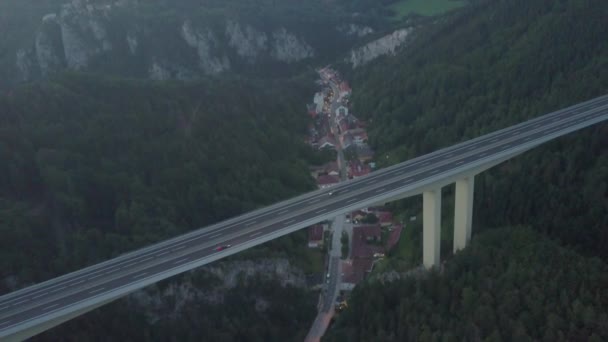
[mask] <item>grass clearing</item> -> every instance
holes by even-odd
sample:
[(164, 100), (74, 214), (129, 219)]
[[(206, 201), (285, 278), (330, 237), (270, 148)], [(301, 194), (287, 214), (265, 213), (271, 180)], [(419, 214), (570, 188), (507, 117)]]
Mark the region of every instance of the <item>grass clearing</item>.
[(390, 9), (396, 12), (393, 18), (395, 20), (400, 20), (411, 14), (416, 14), (424, 16), (432, 16), (444, 13), (461, 7), (467, 4), (462, 0), (402, 0), (389, 6)]

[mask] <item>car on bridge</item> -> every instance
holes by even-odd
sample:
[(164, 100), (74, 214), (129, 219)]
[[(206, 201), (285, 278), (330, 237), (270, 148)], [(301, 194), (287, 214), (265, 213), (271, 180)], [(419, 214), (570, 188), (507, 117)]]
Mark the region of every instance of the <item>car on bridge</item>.
[(215, 251), (216, 250), (217, 251), (221, 251), (231, 247), (231, 245), (229, 244), (225, 245), (223, 245), (216, 247)]

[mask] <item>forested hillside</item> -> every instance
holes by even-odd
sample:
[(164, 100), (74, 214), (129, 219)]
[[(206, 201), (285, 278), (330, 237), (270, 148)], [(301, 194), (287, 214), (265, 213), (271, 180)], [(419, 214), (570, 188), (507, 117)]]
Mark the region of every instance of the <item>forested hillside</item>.
[[(200, 81), (189, 83), (154, 83), (108, 79), (82, 75), (65, 75), (48, 82), (28, 85), (0, 98), (0, 254), (0, 293), (59, 275), (142, 246), (197, 228), (314, 188), (308, 169), (308, 164), (320, 162), (321, 156), (302, 143), (307, 123), (303, 96), (311, 93), (310, 81), (253, 82), (240, 80)], [(252, 284), (247, 282), (226, 293), (227, 304), (207, 306), (194, 302), (178, 325), (170, 320), (153, 327), (144, 323), (145, 310), (133, 312), (127, 302), (120, 301), (50, 332), (46, 339), (96, 340), (92, 336), (104, 336), (109, 340), (146, 339), (145, 335), (179, 336), (176, 331), (183, 328), (183, 339), (201, 340), (201, 334), (226, 340), (245, 334), (264, 339), (282, 340), (308, 325), (309, 316), (314, 313), (312, 296), (302, 289), (283, 288), (274, 281), (260, 280)], [(250, 253), (260, 256), (286, 258), (303, 267), (308, 263), (305, 231), (264, 245)], [(260, 314), (256, 305), (251, 305), (252, 298), (268, 296), (282, 301), (276, 308), (271, 300), (267, 314)], [(277, 316), (285, 320), (280, 328), (272, 327)], [(252, 254), (242, 253), (234, 258), (246, 258)], [(208, 282), (199, 282), (202, 291)]]
[[(472, 247), (448, 260), (441, 275), (431, 274), (425, 279), (408, 279), (382, 284), (379, 280), (371, 281), (355, 291), (347, 309), (337, 321), (327, 341), (449, 341), (472, 340), (501, 341), (599, 341), (608, 339), (607, 285), (608, 231), (608, 125), (600, 124), (539, 147), (476, 177)], [(523, 121), (575, 103), (608, 93), (608, 27), (604, 24), (608, 14), (608, 3), (600, 0), (578, 1), (520, 0), (482, 1), (462, 11), (442, 18), (418, 33), (416, 39), (396, 56), (380, 60), (352, 75), (354, 112), (372, 121), (369, 130), (370, 141), (386, 165), (401, 161)], [(447, 187), (444, 209), (445, 225), (449, 225), (453, 213), (452, 190)], [(393, 205), (404, 210), (420, 211), (420, 198), (413, 198)], [(390, 262), (376, 271), (389, 270), (395, 263)], [(421, 232), (405, 234), (420, 239)], [(408, 229), (420, 229), (419, 224), (412, 224)], [(512, 228), (522, 224), (531, 228)]]
[[(476, 5), (443, 19), (425, 31), (419, 31), (416, 41), (395, 57), (383, 59), (355, 74), (353, 99), (355, 112), (374, 121), (370, 128), (370, 141), (379, 152), (390, 157), (384, 164), (401, 161), (588, 99), (608, 93), (608, 46), (605, 41), (608, 31), (605, 20), (608, 15), (608, 3), (600, 0), (581, 1), (505, 0), (501, 1), (477, 1)], [(608, 258), (608, 214), (608, 127), (604, 123), (547, 144), (477, 177), (474, 225), (474, 230), (489, 226), (527, 224), (544, 231), (583, 252)]]
[(608, 339), (608, 315), (605, 308), (608, 303), (608, 266), (598, 259), (585, 258), (528, 228), (510, 227), (486, 232), (475, 238), (472, 245), (447, 263), (441, 275), (434, 272), (420, 279), (411, 278), (387, 283), (369, 283), (355, 289), (351, 300), (356, 304), (344, 313), (324, 341), (534, 341), (602, 341)]

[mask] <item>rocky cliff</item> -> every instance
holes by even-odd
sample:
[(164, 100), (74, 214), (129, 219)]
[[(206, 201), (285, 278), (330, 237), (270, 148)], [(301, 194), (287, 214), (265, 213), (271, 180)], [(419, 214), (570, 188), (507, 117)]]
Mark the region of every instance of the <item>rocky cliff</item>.
[[(343, 54), (360, 38), (372, 32), (372, 28), (351, 24), (337, 25), (321, 22), (313, 25), (310, 18), (300, 23), (292, 21), (260, 18), (217, 16), (197, 16), (177, 11), (173, 14), (149, 14), (150, 8), (135, 0), (112, 1), (108, 0), (73, 0), (63, 4), (54, 12), (44, 16), (34, 37), (14, 49), (15, 62), (13, 67), (17, 69), (20, 80), (31, 80), (64, 69), (108, 72), (122, 75), (160, 79), (186, 79), (232, 71), (252, 71), (251, 66), (257, 64), (280, 68), (334, 54)], [(319, 33), (337, 44), (319, 43)]]
[(355, 68), (365, 64), (382, 55), (389, 54), (394, 54), (397, 48), (407, 42), (412, 30), (411, 28), (404, 28), (395, 31), (392, 33), (382, 37), (358, 48), (352, 50), (349, 57), (345, 60), (348, 62)]

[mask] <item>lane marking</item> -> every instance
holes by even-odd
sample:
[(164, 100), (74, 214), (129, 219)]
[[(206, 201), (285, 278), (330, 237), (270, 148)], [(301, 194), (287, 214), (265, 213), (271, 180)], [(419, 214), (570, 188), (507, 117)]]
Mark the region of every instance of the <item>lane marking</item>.
[(189, 257), (185, 258), (175, 261), (173, 264), (178, 264), (183, 262), (189, 260)]
[(93, 294), (104, 290), (106, 288), (104, 287), (94, 290), (89, 291), (90, 294)]
[(522, 140), (524, 141), (528, 141), (532, 139), (531, 137), (527, 137)]
[(537, 128), (541, 126), (543, 124), (538, 124), (533, 127), (536, 128)]
[(454, 153), (451, 153), (447, 155), (446, 154), (445, 158), (448, 158), (454, 155)]
[(397, 172), (396, 171), (395, 175), (400, 175), (404, 173), (405, 171), (406, 170), (401, 170)]
[(296, 221), (297, 220), (293, 219), (291, 220), (283, 223), (286, 224), (290, 224)]
[(173, 250), (177, 250), (181, 249), (186, 248), (186, 247), (185, 243), (184, 245), (178, 246), (173, 248)]
[(286, 213), (290, 211), (287, 209), (285, 210), (284, 210), (280, 212), (276, 213), (279, 215), (285, 214)]
[(497, 139), (494, 139), (490, 142), (493, 143), (494, 143), (500, 140), (501, 139), (495, 138)]
[(155, 259), (153, 257), (149, 257), (144, 259), (140, 261), (138, 262), (140, 263), (144, 262)]
[(430, 164), (430, 161), (427, 161), (423, 163), (422, 166), (426, 166)]
[(407, 184), (411, 182), (412, 180), (413, 182), (413, 178), (409, 178), (402, 181), (403, 184)]
[(54, 304), (53, 304), (43, 308), (42, 310), (45, 311), (50, 309), (59, 305), (58, 303)]
[(378, 179), (374, 179), (369, 181), (368, 181), (365, 183), (363, 184), (372, 184), (378, 181)]
[(429, 173), (434, 174), (440, 171), (439, 169), (435, 169), (433, 170)]
[(502, 146), (501, 149), (504, 150), (510, 147), (510, 145), (504, 145), (506, 146)]
[(317, 199), (312, 200), (307, 203), (313, 203), (317, 202), (321, 200), (321, 198), (317, 198)]
[(155, 254), (158, 256), (166, 255), (166, 254), (170, 253), (170, 251), (166, 251), (161, 253)]
[(476, 146), (472, 146), (468, 148), (466, 149), (468, 150), (472, 150), (478, 148)]
[(350, 189), (343, 189), (345, 190), (340, 190), (340, 191), (342, 194), (350, 192)]
[(144, 272), (142, 273), (141, 273), (137, 275), (132, 276), (131, 278), (134, 279), (140, 278), (148, 274), (148, 272)]
[[(25, 299), (14, 303), (12, 303), (13, 306), (24, 303), (29, 301), (29, 299)], [(62, 287), (61, 289), (63, 289)]]
[(2, 310), (11, 306), (12, 305), (5, 305), (7, 306), (0, 307), (0, 310)]
[(484, 153), (480, 153), (479, 156), (482, 157), (486, 155), (486, 152), (482, 152)]
[(514, 132), (510, 134), (512, 135), (516, 135), (520, 133), (519, 131), (514, 131)]
[(456, 165), (459, 165), (464, 163), (464, 161), (462, 160), (457, 162), (456, 161)]
[(353, 198), (349, 200), (344, 203), (348, 203), (346, 204), (350, 203), (354, 202), (358, 200), (358, 198)]
[(259, 235), (263, 233), (264, 232), (261, 231), (254, 233), (250, 235), (250, 237), (254, 237)]
[(208, 239), (214, 239), (212, 238), (218, 237), (222, 235), (222, 233), (217, 233), (219, 234), (215, 234), (213, 235), (208, 237)]
[(85, 281), (84, 279), (79, 281), (78, 281), (70, 284), (70, 286), (76, 285), (84, 282)]
[[(103, 276), (103, 274), (99, 274), (88, 278), (90, 280)], [(55, 291), (57, 291), (56, 289)], [(52, 290), (51, 292), (53, 292)]]
[(249, 222), (245, 224), (245, 226), (249, 226), (253, 225), (258, 221), (256, 220)]
[(31, 297), (32, 300), (38, 298), (42, 297), (48, 294), (50, 292), (47, 292)]
[(375, 190), (375, 194), (376, 193), (382, 192), (386, 190), (386, 188), (383, 188)]
[(13, 321), (9, 320), (7, 321), (3, 321), (5, 322), (0, 323), (0, 327), (1, 326), (7, 325)]
[(315, 213), (320, 213), (328, 210), (326, 209), (328, 208), (323, 208), (321, 209), (316, 211)]

